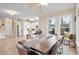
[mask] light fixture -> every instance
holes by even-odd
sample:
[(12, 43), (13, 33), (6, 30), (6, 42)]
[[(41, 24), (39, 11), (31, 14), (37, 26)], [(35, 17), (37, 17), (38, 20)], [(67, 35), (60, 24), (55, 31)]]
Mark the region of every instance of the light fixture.
[(39, 3), (39, 5), (46, 6), (49, 4), (45, 2), (43, 3)]
[(9, 14), (10, 15), (17, 15), (19, 13), (13, 10), (4, 10), (4, 12)]

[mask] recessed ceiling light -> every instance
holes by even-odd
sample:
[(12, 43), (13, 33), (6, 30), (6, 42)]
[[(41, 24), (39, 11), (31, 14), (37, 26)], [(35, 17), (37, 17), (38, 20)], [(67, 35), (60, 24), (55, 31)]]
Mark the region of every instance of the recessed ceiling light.
[(17, 15), (19, 13), (13, 10), (5, 10), (4, 12), (9, 14), (10, 15)]

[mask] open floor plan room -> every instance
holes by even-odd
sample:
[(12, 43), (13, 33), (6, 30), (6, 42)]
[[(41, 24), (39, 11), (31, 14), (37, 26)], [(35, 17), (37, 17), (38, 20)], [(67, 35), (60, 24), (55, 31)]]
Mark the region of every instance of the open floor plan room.
[(79, 38), (78, 40), (79, 36), (78, 36), (79, 34), (79, 4), (75, 3), (49, 3), (45, 4), (37, 3), (0, 3), (0, 55), (78, 55), (79, 53)]

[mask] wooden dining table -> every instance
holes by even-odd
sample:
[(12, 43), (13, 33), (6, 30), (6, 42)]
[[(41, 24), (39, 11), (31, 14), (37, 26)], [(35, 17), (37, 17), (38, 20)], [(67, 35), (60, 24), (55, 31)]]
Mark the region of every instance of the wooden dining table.
[(43, 52), (46, 53), (54, 44), (55, 46), (55, 44), (60, 38), (55, 37), (57, 36), (53, 36), (49, 38), (45, 38), (41, 37), (40, 39), (33, 40), (23, 44), (26, 46), (28, 46), (38, 50)]

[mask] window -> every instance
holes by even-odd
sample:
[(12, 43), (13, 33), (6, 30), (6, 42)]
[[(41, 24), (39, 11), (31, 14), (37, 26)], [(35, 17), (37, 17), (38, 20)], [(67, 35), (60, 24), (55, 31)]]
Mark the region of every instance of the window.
[(70, 31), (70, 18), (72, 17), (68, 16), (63, 16), (65, 17), (61, 17), (61, 26), (60, 24), (61, 28), (60, 26), (61, 35), (63, 35), (67, 38)]
[(55, 19), (53, 18), (49, 18), (48, 21), (48, 35), (52, 35), (55, 34)]

